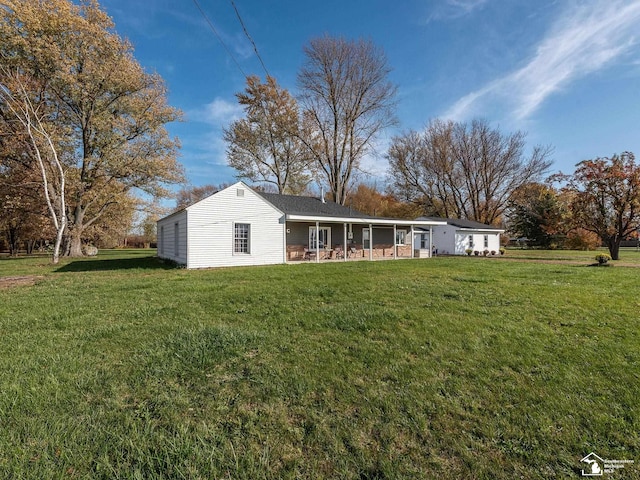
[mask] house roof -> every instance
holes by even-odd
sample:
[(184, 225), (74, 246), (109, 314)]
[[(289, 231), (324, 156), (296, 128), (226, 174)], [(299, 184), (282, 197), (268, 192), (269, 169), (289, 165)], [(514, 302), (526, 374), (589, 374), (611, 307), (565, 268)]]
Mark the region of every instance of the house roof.
[(486, 230), (495, 230), (496, 232), (500, 232), (504, 231), (504, 229), (474, 221), (463, 219), (444, 218), (432, 217), (420, 217), (416, 220), (419, 220), (446, 221), (448, 225), (451, 225), (456, 227), (465, 229)]
[(322, 202), (319, 198), (313, 197), (276, 194), (256, 191), (256, 193), (287, 215), (322, 216), (330, 217), (355, 218), (375, 218), (348, 207), (332, 202)]

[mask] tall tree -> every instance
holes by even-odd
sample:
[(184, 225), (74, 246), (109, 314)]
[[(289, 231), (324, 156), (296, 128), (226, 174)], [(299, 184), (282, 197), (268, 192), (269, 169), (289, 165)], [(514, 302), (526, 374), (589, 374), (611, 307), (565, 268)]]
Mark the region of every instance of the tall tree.
[[(12, 68), (6, 65), (0, 65), (0, 109), (2, 113), (2, 132), (16, 133), (12, 142), (2, 141), (4, 159), (11, 158), (15, 164), (34, 168), (38, 173), (43, 195), (51, 220), (56, 232), (53, 253), (53, 262), (58, 264), (63, 236), (68, 226), (67, 201), (66, 191), (67, 175), (62, 154), (65, 150), (65, 141), (60, 142), (60, 128), (55, 126), (50, 117), (55, 114), (47, 100), (44, 86), (46, 81), (38, 81), (20, 72), (19, 68)], [(19, 148), (18, 144), (23, 147), (23, 154), (7, 153), (8, 148)], [(21, 196), (18, 192), (13, 195), (14, 200)], [(10, 176), (9, 180), (16, 180)]]
[(557, 174), (552, 179), (565, 183), (563, 190), (571, 196), (570, 210), (574, 224), (598, 235), (608, 248), (613, 260), (619, 259), (620, 242), (640, 228), (640, 165), (636, 165), (634, 153), (625, 152), (621, 154), (579, 162), (575, 171), (572, 175)]
[(488, 224), (499, 222), (513, 192), (525, 183), (537, 180), (552, 165), (548, 158), (553, 150), (549, 147), (536, 146), (528, 156), (524, 153), (526, 135), (521, 132), (505, 134), (493, 128), (484, 120), (474, 120), (469, 124), (435, 120), (430, 123), (423, 133), (413, 132), (394, 138), (388, 152), (390, 175), (395, 192), (402, 198), (422, 204), (427, 213), (448, 217), (464, 218)]
[(183, 178), (181, 166), (176, 162), (178, 141), (169, 137), (163, 125), (179, 118), (180, 112), (167, 105), (165, 84), (158, 75), (146, 73), (134, 59), (132, 46), (114, 33), (112, 20), (101, 10), (95, 0), (89, 0), (78, 6), (69, 0), (7, 0), (0, 10), (0, 52), (2, 61), (43, 84), (43, 94), (49, 106), (49, 119), (60, 129), (65, 129), (65, 142), (73, 146), (65, 165), (68, 171), (68, 252), (76, 257), (82, 255), (83, 232), (135, 188), (156, 196), (166, 195), (164, 184), (181, 182)]
[(297, 102), (286, 89), (281, 88), (273, 77), (267, 76), (266, 83), (261, 83), (258, 76), (248, 76), (245, 93), (238, 93), (236, 97), (245, 110), (245, 118), (235, 121), (224, 132), (224, 138), (227, 143), (228, 164), (238, 171), (238, 178), (244, 178), (254, 182), (271, 184), (277, 188), (278, 193), (297, 194), (304, 190), (311, 179), (308, 169), (309, 165), (309, 157), (301, 141), (298, 129), (299, 121), (299, 111)]
[(358, 169), (362, 159), (371, 149), (373, 141), (383, 130), (396, 122), (394, 113), (396, 89), (388, 80), (389, 69), (384, 52), (369, 41), (353, 41), (326, 36), (311, 40), (304, 50), (307, 59), (297, 78), (301, 91), (300, 97), (303, 110), (303, 140), (318, 168), (328, 182), (332, 200), (341, 204), (345, 203), (353, 177), (354, 171)]
[(510, 233), (518, 237), (526, 237), (531, 245), (548, 248), (566, 234), (568, 230), (568, 223), (566, 206), (554, 188), (540, 183), (527, 183), (514, 191), (508, 206), (508, 229)]

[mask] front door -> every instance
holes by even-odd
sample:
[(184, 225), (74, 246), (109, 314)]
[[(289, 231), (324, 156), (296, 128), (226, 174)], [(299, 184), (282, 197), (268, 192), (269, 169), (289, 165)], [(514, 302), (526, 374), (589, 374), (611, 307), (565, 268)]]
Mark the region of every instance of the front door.
[(318, 249), (330, 248), (331, 242), (330, 233), (332, 228), (328, 227), (320, 227), (318, 232), (316, 232), (316, 227), (309, 227), (309, 249), (314, 251), (317, 247), (317, 242), (319, 241)]

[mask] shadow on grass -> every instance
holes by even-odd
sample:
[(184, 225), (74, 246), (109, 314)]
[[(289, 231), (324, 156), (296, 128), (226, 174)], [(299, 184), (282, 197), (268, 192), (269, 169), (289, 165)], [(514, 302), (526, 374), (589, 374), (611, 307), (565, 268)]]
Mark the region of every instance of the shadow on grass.
[(56, 272), (80, 272), (125, 270), (131, 269), (160, 270), (168, 270), (177, 268), (176, 263), (164, 261), (154, 256), (146, 256), (148, 257), (126, 258), (104, 259), (83, 259), (75, 260), (57, 269)]

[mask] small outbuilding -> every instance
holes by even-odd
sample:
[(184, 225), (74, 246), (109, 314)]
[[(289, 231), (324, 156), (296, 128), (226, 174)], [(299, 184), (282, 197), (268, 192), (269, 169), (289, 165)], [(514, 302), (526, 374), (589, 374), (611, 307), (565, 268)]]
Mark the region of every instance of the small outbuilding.
[(443, 220), (420, 219), (414, 220), (374, 217), (320, 198), (256, 192), (241, 181), (204, 199), (163, 218), (157, 222), (158, 256), (192, 268), (273, 264), (306, 261), (337, 261), (412, 258), (430, 256), (430, 245), (426, 244), (415, 251), (412, 247), (418, 232), (430, 232), (433, 227), (446, 225)]
[(504, 233), (504, 229), (469, 220), (447, 218), (421, 217), (416, 220), (445, 222), (444, 224), (434, 225), (431, 229), (431, 238), (428, 232), (421, 232), (416, 238), (416, 249), (418, 244), (425, 245), (431, 240), (432, 249), (439, 254), (464, 255), (467, 249), (482, 252), (486, 250), (498, 252), (500, 248), (500, 234)]

